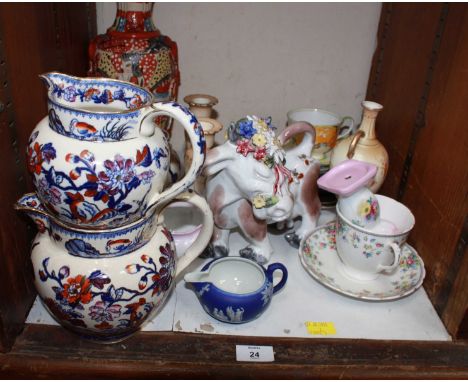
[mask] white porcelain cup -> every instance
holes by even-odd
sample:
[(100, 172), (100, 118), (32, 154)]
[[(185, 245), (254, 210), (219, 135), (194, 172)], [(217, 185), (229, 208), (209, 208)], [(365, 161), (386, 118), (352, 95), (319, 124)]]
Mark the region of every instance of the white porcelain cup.
[(380, 209), (380, 220), (378, 224), (369, 229), (357, 225), (348, 220), (337, 205), (337, 224), (336, 239), (337, 251), (342, 263), (341, 270), (349, 277), (363, 281), (376, 279), (382, 273), (391, 273), (396, 270), (399, 264), (401, 255), (401, 248), (415, 224), (415, 217), (407, 207), (393, 199), (382, 195), (375, 195), (379, 203)]

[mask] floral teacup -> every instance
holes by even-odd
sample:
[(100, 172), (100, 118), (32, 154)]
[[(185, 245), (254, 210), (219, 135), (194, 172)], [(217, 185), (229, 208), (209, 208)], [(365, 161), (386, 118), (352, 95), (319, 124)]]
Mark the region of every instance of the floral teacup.
[(390, 273), (396, 270), (400, 261), (401, 249), (415, 223), (415, 218), (407, 207), (391, 198), (381, 195), (375, 195), (380, 207), (380, 222), (371, 229), (365, 228), (353, 223), (344, 216), (338, 204), (336, 209), (338, 217), (337, 222), (336, 242), (338, 254), (343, 264), (342, 270), (350, 277), (362, 280), (372, 280), (376, 278), (382, 273)]

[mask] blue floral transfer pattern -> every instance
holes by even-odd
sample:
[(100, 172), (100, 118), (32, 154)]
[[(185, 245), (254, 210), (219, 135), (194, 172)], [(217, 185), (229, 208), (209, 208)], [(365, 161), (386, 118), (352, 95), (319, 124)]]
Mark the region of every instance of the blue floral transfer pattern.
[(49, 270), (49, 258), (45, 258), (42, 263), (42, 267), (38, 272), (40, 282), (50, 284), (55, 296), (54, 298), (45, 298), (44, 302), (57, 319), (75, 326), (99, 331), (114, 332), (139, 326), (155, 307), (152, 297), (161, 295), (169, 290), (175, 270), (175, 255), (170, 244), (159, 247), (159, 268), (151, 256), (144, 254), (140, 256), (140, 262), (127, 265), (122, 271), (130, 275), (139, 276), (138, 289), (132, 289), (113, 284), (111, 278), (98, 268), (89, 274), (72, 274), (69, 265), (64, 265), (57, 270)]
[(51, 129), (59, 134), (72, 138), (81, 140), (105, 142), (116, 142), (125, 140), (133, 127), (131, 122), (125, 121), (121, 122), (113, 120), (106, 123), (104, 127), (98, 128), (88, 123), (80, 121), (76, 118), (72, 119), (67, 128), (64, 127), (60, 119), (54, 109), (49, 109), (49, 126)]
[[(165, 159), (163, 171), (168, 165), (168, 154), (164, 148), (154, 148), (152, 152), (148, 145), (137, 151), (135, 158), (127, 158), (117, 153), (113, 159), (104, 160), (102, 169), (98, 171), (94, 154), (88, 150), (83, 150), (79, 154), (69, 153), (65, 156), (65, 161), (75, 166), (68, 174), (64, 172), (55, 170), (52, 161), (57, 155), (52, 143), (40, 144), (36, 142), (30, 144), (28, 148), (28, 168), (31, 173), (37, 176), (35, 184), (40, 194), (45, 196), (46, 206), (51, 210), (57, 212), (55, 206), (65, 203), (69, 208), (62, 207), (60, 213), (69, 219), (81, 223), (93, 223), (114, 218), (124, 219), (139, 209), (142, 201), (127, 201), (128, 194), (142, 185), (150, 185), (155, 173), (150, 167), (162, 168), (164, 163), (160, 160)], [(104, 209), (92, 201), (104, 203)], [(52, 165), (46, 167), (46, 163)]]
[(144, 101), (140, 95), (136, 93), (130, 96), (125, 94), (124, 89), (118, 89), (113, 91), (109, 89), (101, 89), (98, 86), (94, 87), (92, 85), (88, 86), (80, 86), (69, 83), (67, 84), (59, 82), (54, 82), (51, 94), (57, 99), (63, 98), (66, 101), (72, 103), (79, 101), (80, 102), (92, 102), (96, 104), (109, 104), (113, 102), (119, 101), (123, 103), (127, 109), (135, 109), (143, 106)]

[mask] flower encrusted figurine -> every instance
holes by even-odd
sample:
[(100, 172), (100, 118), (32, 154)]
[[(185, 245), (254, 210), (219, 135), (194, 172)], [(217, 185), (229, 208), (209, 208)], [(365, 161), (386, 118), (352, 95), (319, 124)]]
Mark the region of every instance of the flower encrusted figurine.
[(271, 123), (271, 117), (266, 118), (262, 118), (255, 116), (248, 116), (235, 122), (231, 123), (230, 135), (229, 140), (237, 145), (237, 153), (246, 156), (252, 152), (255, 159), (262, 162), (270, 168), (279, 165), (283, 166), (285, 161), (285, 154), (276, 138), (275, 132), (276, 128)]

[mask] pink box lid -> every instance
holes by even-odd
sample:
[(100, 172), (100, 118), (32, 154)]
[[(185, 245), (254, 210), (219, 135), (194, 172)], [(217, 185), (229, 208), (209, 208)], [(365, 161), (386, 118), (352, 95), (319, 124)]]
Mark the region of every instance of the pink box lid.
[(319, 187), (325, 190), (341, 196), (348, 196), (367, 184), (376, 175), (377, 167), (373, 164), (361, 161), (353, 160), (346, 160), (331, 169), (318, 179), (317, 183)]

